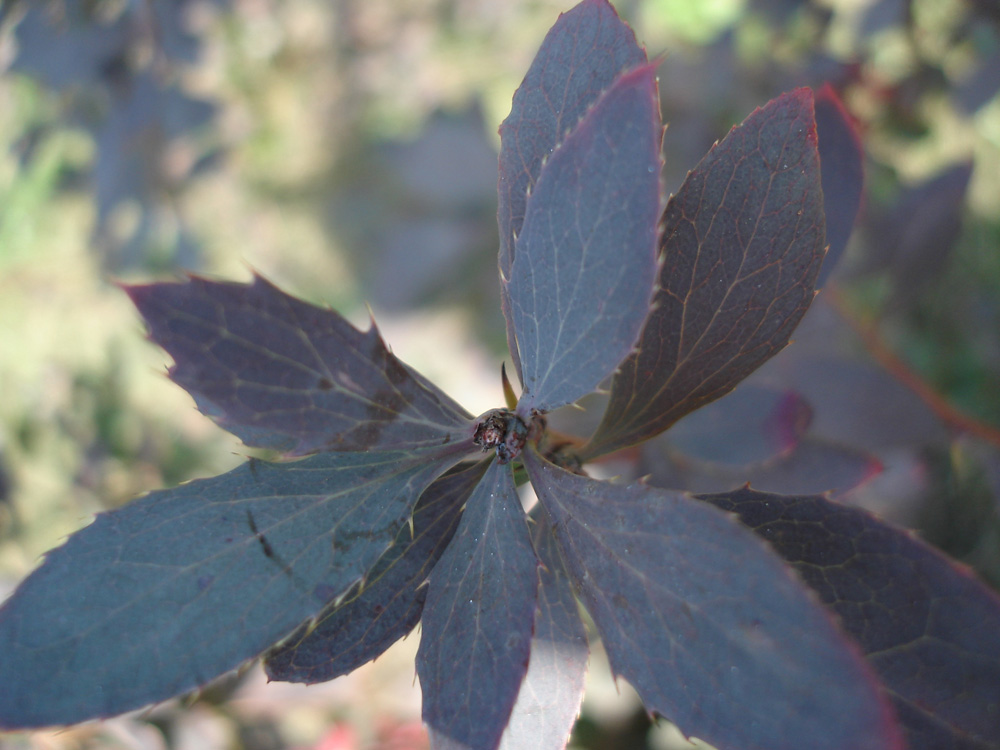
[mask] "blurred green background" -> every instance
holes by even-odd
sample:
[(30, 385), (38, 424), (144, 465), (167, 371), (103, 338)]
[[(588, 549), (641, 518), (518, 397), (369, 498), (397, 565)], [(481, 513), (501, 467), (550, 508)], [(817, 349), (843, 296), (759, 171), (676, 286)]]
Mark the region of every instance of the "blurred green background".
[[(497, 127), (545, 32), (570, 3), (553, 0), (146, 0), (4, 1), (0, 7), (0, 396), (0, 597), (40, 562), (40, 556), (100, 510), (115, 507), (144, 491), (222, 472), (242, 461), (248, 451), (196, 411), (190, 398), (163, 376), (169, 358), (144, 341), (141, 323), (116, 283), (173, 278), (183, 270), (244, 281), (254, 269), (294, 294), (332, 306), (363, 326), (371, 310), (391, 348), (477, 414), (501, 403), (499, 368), (506, 348), (495, 280)], [(989, 576), (998, 556), (995, 529), (1000, 387), (1000, 24), (995, 4), (947, 0), (705, 0), (624, 0), (616, 5), (652, 55), (665, 52), (660, 85), (667, 130), (665, 183), (673, 191), (706, 150), (755, 107), (792, 86), (833, 83), (858, 121), (868, 155), (867, 207), (836, 278), (844, 304), (855, 321), (875, 322), (880, 344), (900, 356), (917, 379), (983, 429), (974, 442), (937, 444), (925, 465), (938, 471), (919, 496), (976, 496), (973, 509), (918, 508), (960, 535), (955, 544)], [(425, 746), (412, 661), (416, 637), (354, 675), (321, 687), (265, 686), (258, 670), (224, 680), (187, 708), (172, 704), (116, 721), (59, 732), (2, 736), (2, 747), (397, 748)], [(667, 724), (650, 729), (626, 686), (616, 689), (598, 658), (574, 746), (596, 748), (684, 746)]]

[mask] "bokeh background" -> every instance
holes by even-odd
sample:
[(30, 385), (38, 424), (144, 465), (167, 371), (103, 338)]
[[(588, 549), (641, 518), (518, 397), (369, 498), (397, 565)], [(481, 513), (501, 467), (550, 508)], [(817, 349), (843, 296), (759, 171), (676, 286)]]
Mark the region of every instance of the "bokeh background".
[[(144, 491), (222, 472), (244, 460), (248, 450), (197, 412), (188, 396), (163, 376), (168, 358), (144, 340), (141, 323), (116, 283), (175, 278), (183, 271), (245, 281), (254, 269), (294, 294), (339, 310), (360, 326), (373, 314), (392, 349), (477, 414), (501, 403), (499, 368), (506, 348), (496, 282), (496, 131), (542, 38), (569, 0), (1, 0), (0, 10), (0, 598), (41, 561), (41, 555), (101, 510), (117, 507)], [(649, 472), (669, 486), (705, 491), (753, 481), (756, 488), (795, 492), (829, 491), (916, 529), (996, 585), (1000, 574), (1000, 5), (990, 0), (622, 0), (616, 6), (652, 54), (666, 53), (660, 70), (667, 188), (673, 192), (707, 149), (754, 108), (793, 86), (831, 84), (841, 95), (865, 144), (867, 177), (864, 206), (853, 239), (792, 345), (754, 378), (753, 389), (627, 461), (611, 462), (606, 473)], [(414, 670), (415, 634), (354, 675), (320, 686), (267, 685), (256, 666), (222, 679), (201, 694), (109, 722), (53, 732), (0, 735), (3, 748), (426, 748)], [(614, 685), (597, 646), (574, 748), (685, 748), (676, 730), (662, 722), (652, 727), (626, 685)], [(771, 446), (774, 410), (790, 396), (797, 406)], [(582, 430), (601, 411), (595, 405), (563, 421)]]

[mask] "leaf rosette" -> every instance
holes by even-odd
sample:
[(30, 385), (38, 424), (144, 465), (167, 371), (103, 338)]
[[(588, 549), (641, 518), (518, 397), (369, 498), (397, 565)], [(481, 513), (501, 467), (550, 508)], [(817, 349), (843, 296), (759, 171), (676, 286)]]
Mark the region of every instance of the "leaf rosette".
[[(648, 711), (723, 749), (887, 750), (928, 747), (995, 748), (1000, 729), (999, 601), (985, 587), (911, 537), (863, 513), (814, 495), (778, 496), (748, 489), (705, 496), (587, 476), (586, 462), (655, 437), (693, 411), (722, 397), (783, 347), (813, 298), (829, 240), (842, 250), (861, 195), (860, 152), (851, 123), (831, 91), (794, 90), (759, 108), (711, 149), (668, 202), (661, 196), (660, 117), (655, 66), (606, 0), (583, 0), (549, 30), (501, 128), (499, 203), (501, 299), (520, 396), (503, 379), (508, 404), (475, 418), (391, 352), (374, 326), (361, 332), (336, 313), (293, 298), (257, 276), (249, 285), (201, 279), (127, 287), (154, 340), (174, 358), (171, 376), (208, 416), (248, 444), (284, 454), (278, 462), (251, 461), (227, 474), (156, 492), (99, 518), (51, 553), (0, 610), (0, 727), (25, 729), (105, 717), (167, 699), (262, 655), (270, 679), (309, 683), (333, 679), (380, 655), (421, 622), (417, 667), (426, 722), (435, 748), (562, 748), (580, 707), (589, 650), (582, 603), (617, 675), (635, 686)], [(742, 401), (770, 455), (804, 445), (808, 411), (793, 394), (759, 390)], [(607, 410), (589, 441), (568, 439), (547, 430), (547, 413), (585, 397), (610, 379)], [(706, 415), (677, 432), (678, 444), (716, 459), (730, 455), (705, 446)], [(540, 501), (526, 514), (517, 487), (528, 480)], [(750, 441), (735, 453), (759, 460), (762, 448)]]

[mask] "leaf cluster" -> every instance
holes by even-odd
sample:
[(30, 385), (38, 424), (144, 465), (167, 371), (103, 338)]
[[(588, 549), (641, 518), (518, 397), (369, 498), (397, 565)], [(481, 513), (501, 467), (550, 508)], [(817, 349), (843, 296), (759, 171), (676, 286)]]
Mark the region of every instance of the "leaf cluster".
[[(860, 153), (854, 132), (831, 90), (794, 89), (753, 112), (694, 167), (677, 193), (664, 202), (656, 67), (606, 0), (585, 0), (558, 20), (543, 43), (501, 128), (499, 202), (501, 299), (519, 393), (504, 379), (508, 404), (475, 418), (389, 350), (374, 325), (361, 332), (333, 311), (303, 303), (258, 277), (248, 284), (189, 279), (126, 288), (159, 345), (175, 360), (170, 373), (207, 415), (250, 445), (283, 453), (281, 462), (250, 461), (228, 474), (153, 493), (97, 520), (54, 550), (0, 610), (0, 727), (28, 728), (106, 717), (178, 695), (262, 655), (270, 679), (314, 683), (349, 673), (422, 623), (417, 669), (424, 698), (423, 711), (435, 748), (563, 747), (579, 707), (589, 649), (581, 603), (604, 645), (614, 673), (634, 685), (647, 709), (720, 748), (991, 748), (1000, 734), (1000, 600), (968, 574), (914, 538), (861, 511), (820, 496), (782, 496), (750, 490), (707, 495), (592, 479), (585, 464), (649, 440), (730, 391), (784, 346), (813, 299), (829, 243), (842, 250), (861, 198)], [(569, 439), (548, 430), (548, 414), (609, 384), (606, 411), (588, 439)], [(516, 487), (528, 480), (539, 503), (525, 512)]]

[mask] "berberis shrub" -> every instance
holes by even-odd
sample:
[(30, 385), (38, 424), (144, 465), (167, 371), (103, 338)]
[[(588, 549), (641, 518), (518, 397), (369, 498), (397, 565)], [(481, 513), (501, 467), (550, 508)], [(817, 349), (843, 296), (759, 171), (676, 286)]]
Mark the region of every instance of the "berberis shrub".
[[(821, 158), (843, 176), (859, 173), (859, 150), (823, 148), (825, 132), (851, 128), (829, 91), (792, 90), (755, 111), (707, 154), (664, 206), (656, 67), (606, 0), (586, 0), (556, 22), (529, 70), (500, 131), (499, 273), (510, 351), (521, 394), (504, 378), (507, 405), (475, 418), (389, 351), (375, 327), (360, 332), (338, 315), (288, 296), (259, 277), (247, 284), (200, 279), (127, 287), (154, 340), (173, 357), (172, 378), (192, 395), (203, 412), (248, 444), (285, 454), (278, 463), (253, 460), (226, 474), (154, 493), (98, 518), (49, 555), (0, 610), (0, 727), (31, 728), (107, 717), (184, 693), (260, 655), (270, 679), (319, 683), (372, 660), (421, 622), (417, 670), (434, 747), (557, 748), (564, 746), (580, 704), (588, 648), (580, 604), (602, 640), (614, 673), (633, 685), (649, 711), (725, 750), (948, 748), (996, 748), (1000, 734), (1000, 605), (988, 588), (910, 535), (822, 496), (778, 496), (746, 489), (710, 496), (589, 478), (587, 462), (654, 437), (691, 411), (722, 396), (784, 346), (812, 300), (826, 249), (825, 215), (833, 204), (856, 206), (861, 182), (821, 178)], [(545, 415), (589, 394), (611, 378), (604, 418), (588, 440), (555, 439)], [(529, 480), (539, 501), (526, 515), (516, 490)]]

